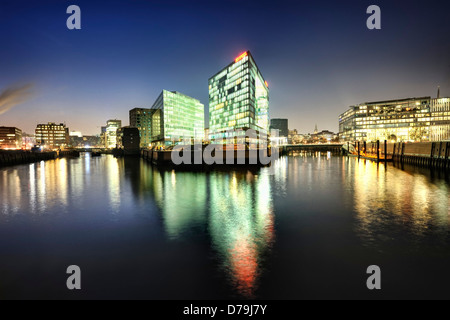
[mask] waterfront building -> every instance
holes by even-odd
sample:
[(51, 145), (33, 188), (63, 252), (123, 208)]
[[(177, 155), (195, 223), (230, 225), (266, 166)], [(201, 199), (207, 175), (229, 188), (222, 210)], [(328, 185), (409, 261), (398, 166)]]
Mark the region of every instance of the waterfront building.
[(152, 106), (151, 132), (152, 140), (152, 145), (157, 146), (172, 146), (187, 140), (196, 140), (202, 142), (204, 135), (204, 105), (198, 100), (183, 94), (176, 91), (171, 91), (163, 90)]
[(401, 141), (428, 141), (430, 137), (431, 97), (421, 97), (419, 98), (412, 98), (393, 100), (364, 103), (356, 106), (352, 106), (344, 113), (339, 116), (339, 132), (342, 141), (374, 141), (378, 140)]
[[(439, 141), (450, 140), (450, 98), (438, 98), (431, 100), (431, 108), (430, 131), (431, 141)], [(438, 96), (440, 95), (438, 91)]]
[(132, 154), (139, 154), (140, 148), (140, 132), (138, 128), (129, 126), (125, 126), (127, 127), (122, 127), (117, 130), (117, 147), (123, 150), (125, 155)]
[(152, 138), (151, 126), (152, 122), (152, 116), (155, 111), (154, 109), (142, 108), (135, 108), (129, 111), (130, 127), (134, 127), (138, 128), (140, 135), (140, 148), (146, 148), (151, 146)]
[(106, 148), (115, 148), (117, 144), (117, 130), (122, 127), (122, 123), (121, 120), (115, 120), (108, 120), (107, 123), (105, 130), (105, 137), (104, 139)]
[(62, 123), (58, 124), (50, 122), (46, 124), (38, 124), (35, 133), (36, 144), (40, 145), (46, 149), (58, 149), (66, 147), (70, 145), (69, 130), (66, 125)]
[(288, 137), (289, 135), (288, 123), (288, 119), (275, 118), (270, 120), (270, 129), (277, 130), (278, 130), (278, 133), (279, 137)]
[(2, 127), (4, 126), (0, 127), (0, 149), (21, 149), (22, 147), (22, 130), (18, 128), (14, 127)]
[(413, 98), (394, 100), (366, 103), (351, 107), (339, 117), (339, 128), (340, 136), (342, 141), (366, 141), (387, 140), (393, 142), (435, 141), (450, 140), (450, 98), (439, 98), (433, 99), (429, 97), (422, 97), (420, 98)]
[(28, 150), (30, 150), (36, 145), (35, 134), (30, 134), (23, 132), (22, 135), (22, 148)]
[[(210, 137), (212, 141), (219, 140), (226, 138), (238, 138), (236, 130), (246, 131), (248, 129), (253, 129), (259, 134), (268, 134), (269, 130), (269, 88), (254, 60), (250, 52), (246, 51), (227, 66), (209, 79), (209, 118)], [(239, 134), (245, 134), (245, 131)]]

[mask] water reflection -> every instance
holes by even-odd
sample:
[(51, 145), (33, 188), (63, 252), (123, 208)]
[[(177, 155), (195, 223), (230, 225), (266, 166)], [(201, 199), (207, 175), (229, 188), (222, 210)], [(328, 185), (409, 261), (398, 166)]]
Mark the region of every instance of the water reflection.
[(206, 178), (205, 174), (187, 173), (176, 174), (174, 171), (170, 172), (160, 172), (157, 170), (153, 170), (154, 194), (155, 200), (161, 209), (166, 231), (169, 237), (173, 239), (178, 239), (186, 232), (190, 233), (195, 232), (196, 227), (203, 228), (206, 222), (206, 211), (207, 191)]
[[(185, 172), (158, 169), (139, 159), (104, 157), (94, 158), (84, 155), (78, 159), (63, 159), (0, 169), (0, 236), (3, 243), (11, 242), (14, 246), (4, 245), (0, 254), (10, 254), (10, 247), (20, 259), (12, 261), (11, 266), (30, 265), (30, 244), (35, 244), (33, 254), (39, 264), (51, 255), (62, 265), (67, 264), (60, 252), (79, 252), (69, 258), (84, 258), (86, 263), (100, 270), (112, 269), (120, 271), (119, 278), (126, 274), (122, 287), (110, 296), (123, 297), (126, 288), (140, 291), (139, 298), (156, 298), (165, 290), (164, 297), (205, 298), (215, 292), (214, 298), (299, 298), (316, 298), (316, 292), (326, 292), (333, 298), (341, 296), (336, 288), (343, 288), (355, 278), (355, 268), (382, 257), (385, 263), (401, 265), (405, 253), (412, 252), (411, 259), (422, 259), (422, 264), (413, 264), (410, 269), (419, 275), (425, 266), (432, 272), (437, 260), (447, 270), (450, 262), (441, 261), (448, 256), (450, 187), (444, 176), (408, 169), (404, 171), (393, 167), (326, 154), (310, 156), (299, 154), (278, 159), (271, 168), (252, 171)], [(17, 275), (12, 267), (11, 278), (21, 278), (21, 274), (30, 274), (28, 269)], [(403, 289), (406, 281), (398, 281), (396, 288)], [(326, 275), (332, 265), (336, 273)], [(99, 287), (98, 292), (114, 291)]]
[(253, 297), (258, 284), (258, 279), (262, 271), (262, 261), (267, 250), (272, 244), (274, 236), (274, 229), (272, 201), (268, 172), (262, 170), (258, 176), (248, 172), (227, 174), (215, 173), (211, 175), (210, 182), (211, 201), (210, 206), (210, 230), (213, 244), (220, 255), (222, 260), (222, 267), (229, 273), (230, 279), (233, 284), (241, 294), (247, 297)]
[[(119, 166), (132, 185), (135, 199), (153, 197), (160, 211), (164, 228), (168, 238), (177, 241), (185, 241), (189, 239), (200, 237), (207, 241), (211, 241), (219, 267), (226, 275), (234, 290), (244, 297), (253, 297), (258, 286), (259, 278), (263, 271), (263, 261), (274, 241), (274, 219), (269, 169), (253, 172), (249, 171), (201, 172), (183, 172), (172, 170), (159, 170), (138, 159), (118, 159)], [(278, 165), (279, 179), (287, 179), (286, 166)]]
[(272, 200), (268, 171), (253, 173), (249, 171), (243, 172), (225, 172), (201, 173), (166, 171), (160, 171), (148, 165), (145, 175), (140, 175), (145, 179), (151, 179), (154, 198), (160, 208), (166, 233), (170, 239), (180, 240), (197, 235), (207, 234), (219, 259), (220, 268), (226, 273), (231, 284), (239, 294), (245, 297), (253, 297), (258, 284), (258, 279), (262, 272), (262, 260), (273, 242), (274, 234), (274, 228)]
[[(449, 225), (449, 207), (450, 201), (448, 184), (442, 181), (431, 185), (429, 177), (425, 175), (398, 170), (390, 165), (378, 165), (373, 162), (354, 159), (342, 159), (348, 162), (344, 167), (347, 173), (343, 176), (345, 184), (350, 184), (354, 194), (354, 206), (357, 221), (356, 232), (367, 246), (379, 246), (383, 243), (397, 241), (404, 241), (411, 236), (414, 241), (419, 241), (438, 229), (446, 230)], [(446, 235), (444, 231), (436, 234)]]

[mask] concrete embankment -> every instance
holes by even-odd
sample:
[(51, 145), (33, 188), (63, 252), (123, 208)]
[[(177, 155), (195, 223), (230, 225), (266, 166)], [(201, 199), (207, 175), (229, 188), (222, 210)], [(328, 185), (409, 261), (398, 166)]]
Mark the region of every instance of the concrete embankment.
[(56, 159), (58, 155), (57, 152), (41, 152), (19, 151), (0, 151), (0, 166), (13, 165), (27, 163), (31, 163), (41, 161)]
[(80, 157), (80, 152), (75, 150), (56, 151), (42, 152), (35, 152), (19, 150), (0, 150), (0, 166), (13, 165), (19, 164), (30, 163), (41, 161), (49, 160), (66, 157), (71, 158)]

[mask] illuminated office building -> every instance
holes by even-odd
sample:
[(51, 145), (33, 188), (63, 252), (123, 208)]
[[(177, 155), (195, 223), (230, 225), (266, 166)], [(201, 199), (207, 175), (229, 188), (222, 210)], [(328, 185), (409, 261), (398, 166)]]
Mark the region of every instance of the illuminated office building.
[(195, 99), (175, 91), (168, 91), (164, 90), (156, 100), (152, 107), (151, 133), (152, 139), (152, 145), (159, 146), (169, 146), (178, 144), (186, 140), (196, 140), (202, 142), (204, 135), (204, 105)]
[(152, 138), (151, 128), (152, 118), (154, 111), (153, 109), (141, 108), (135, 108), (130, 110), (129, 114), (130, 120), (130, 126), (138, 128), (140, 135), (140, 147), (145, 148), (151, 146)]
[(108, 120), (107, 122), (105, 136), (104, 140), (105, 142), (105, 147), (108, 148), (116, 148), (117, 144), (117, 131), (120, 127), (121, 129), (122, 124), (121, 120)]
[(209, 79), (209, 118), (210, 137), (212, 141), (225, 138), (235, 137), (237, 133), (228, 131), (243, 130), (252, 129), (259, 133), (267, 134), (269, 130), (269, 90), (268, 86), (249, 51), (246, 51), (235, 59), (233, 62)]
[(431, 99), (431, 141), (437, 141), (450, 140), (450, 98), (440, 98), (436, 99)]
[(36, 144), (42, 146), (46, 149), (57, 149), (69, 146), (70, 142), (69, 131), (65, 124), (62, 123), (58, 124), (50, 122), (46, 124), (38, 124), (35, 133)]
[(344, 113), (340, 115), (339, 124), (340, 139), (343, 141), (369, 141), (384, 140), (400, 142), (429, 141), (438, 141), (450, 139), (450, 98), (431, 99), (430, 97), (422, 97), (420, 98), (413, 98), (394, 100), (366, 103), (351, 107)]
[(19, 129), (15, 127), (0, 127), (0, 149), (21, 149), (22, 147), (22, 130)]

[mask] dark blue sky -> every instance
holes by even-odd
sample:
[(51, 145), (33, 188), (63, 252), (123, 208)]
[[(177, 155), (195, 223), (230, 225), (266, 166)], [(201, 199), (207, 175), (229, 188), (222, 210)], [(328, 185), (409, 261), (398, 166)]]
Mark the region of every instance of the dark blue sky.
[[(118, 1), (45, 1), (0, 1), (0, 92), (11, 86), (33, 83), (33, 95), (29, 100), (0, 115), (0, 125), (13, 125), (32, 133), (38, 122), (65, 122), (71, 129), (95, 135), (109, 118), (118, 118), (128, 125), (128, 110), (133, 107), (150, 107), (162, 89), (179, 91), (196, 98), (208, 107), (208, 78), (225, 66), (244, 50), (250, 50), (270, 86), (270, 116), (289, 118), (290, 128), (297, 128), (301, 132), (311, 132), (317, 122), (319, 129), (338, 130), (338, 116), (351, 105), (367, 101), (430, 95), (435, 97), (438, 83), (443, 95), (450, 96), (450, 36), (449, 1), (364, 1), (260, 1), (208, 0), (160, 1), (140, 0)], [(366, 8), (372, 4), (380, 5), (382, 12), (382, 30), (372, 32), (366, 28)], [(71, 31), (66, 28), (66, 8), (73, 3), (80, 6), (82, 14), (82, 30)]]

